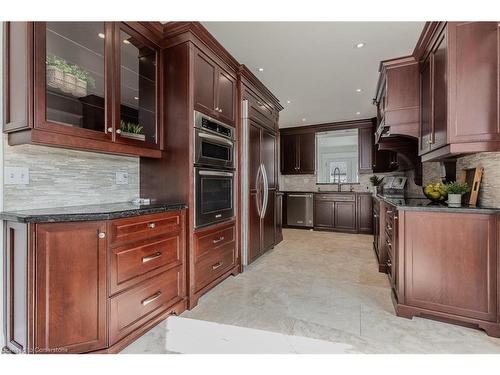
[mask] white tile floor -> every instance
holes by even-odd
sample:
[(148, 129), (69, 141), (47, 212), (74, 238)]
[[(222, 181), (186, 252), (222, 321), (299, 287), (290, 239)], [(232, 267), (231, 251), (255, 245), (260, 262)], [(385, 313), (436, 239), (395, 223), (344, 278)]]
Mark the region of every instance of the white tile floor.
[[(272, 251), (262, 257), (249, 267), (244, 273), (226, 280), (200, 299), (198, 306), (191, 311), (186, 311), (181, 317), (223, 324), (226, 326), (209, 325), (214, 333), (219, 329), (233, 332), (227, 325), (268, 331), (288, 336), (300, 336), (342, 345), (329, 347), (330, 352), (375, 353), (500, 353), (500, 339), (491, 338), (481, 331), (419, 318), (409, 320), (395, 316), (390, 296), (390, 290), (386, 275), (378, 273), (371, 243), (373, 236), (291, 230), (284, 230), (285, 240)], [(169, 318), (125, 349), (123, 353), (201, 352), (204, 346), (195, 346), (189, 351), (189, 340), (178, 344), (179, 332), (194, 332), (185, 326), (191, 321), (171, 323)], [(310, 341), (309, 345), (292, 352), (306, 352), (318, 343)], [(257, 332), (255, 337), (265, 339), (266, 335)], [(276, 352), (282, 352), (288, 349), (276, 346)]]

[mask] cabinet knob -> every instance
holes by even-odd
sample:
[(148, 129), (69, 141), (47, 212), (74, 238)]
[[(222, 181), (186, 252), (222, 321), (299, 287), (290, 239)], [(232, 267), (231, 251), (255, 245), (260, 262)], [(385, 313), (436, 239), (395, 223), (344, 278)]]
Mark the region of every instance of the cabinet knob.
[(156, 224), (154, 223), (149, 223), (148, 226), (150, 229), (154, 229), (156, 226)]
[(100, 239), (104, 239), (106, 237), (106, 233), (104, 232), (99, 232), (98, 234), (98, 238)]
[(121, 129), (117, 129), (116, 132), (116, 134), (121, 134)]
[(215, 110), (216, 111), (218, 112), (219, 111), (219, 107), (216, 107)]
[(107, 130), (110, 134), (113, 130), (113, 128), (112, 127), (108, 127)]
[(221, 113), (223, 112), (221, 108), (218, 110), (220, 114)]

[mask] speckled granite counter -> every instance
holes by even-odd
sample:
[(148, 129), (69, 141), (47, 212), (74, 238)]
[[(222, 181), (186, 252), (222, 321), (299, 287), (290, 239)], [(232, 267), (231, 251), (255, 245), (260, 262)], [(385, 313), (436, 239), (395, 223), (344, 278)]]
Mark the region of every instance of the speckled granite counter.
[(445, 212), (466, 213), (472, 213), (479, 214), (477, 213), (490, 214), (500, 214), (500, 208), (478, 207), (470, 207), (466, 206), (458, 207), (449, 207), (446, 205), (433, 203), (433, 202), (426, 198), (411, 198), (413, 197), (401, 198), (387, 197), (380, 195), (376, 195), (375, 198), (386, 202), (395, 206), (400, 210)]
[(55, 208), (24, 210), (0, 213), (0, 219), (28, 223), (67, 222), (82, 221), (107, 220), (128, 217), (172, 211), (187, 208), (187, 205), (182, 203), (168, 203), (158, 202), (147, 205), (140, 205), (129, 202), (92, 205), (72, 206)]

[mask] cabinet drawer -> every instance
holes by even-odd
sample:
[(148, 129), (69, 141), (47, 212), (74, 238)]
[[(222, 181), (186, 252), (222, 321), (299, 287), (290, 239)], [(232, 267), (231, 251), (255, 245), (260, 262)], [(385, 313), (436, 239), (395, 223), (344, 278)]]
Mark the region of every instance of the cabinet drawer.
[(181, 254), (183, 241), (179, 234), (175, 234), (168, 237), (162, 237), (152, 241), (144, 241), (130, 245), (117, 247), (111, 250), (110, 269), (110, 289), (112, 295), (139, 282), (145, 278), (150, 277), (154, 274), (162, 272), (166, 269), (183, 263), (183, 254)]
[(220, 247), (212, 251), (195, 265), (195, 286), (196, 292), (220, 276), (235, 265), (235, 243), (233, 242)]
[(157, 315), (161, 313), (174, 304), (181, 300), (182, 288), (181, 284), (182, 276), (182, 267), (176, 267), (141, 283), (137, 286), (130, 290), (120, 294), (110, 299), (110, 345), (115, 343), (125, 336)]
[(195, 245), (195, 259), (198, 260), (202, 256), (208, 253), (211, 249), (218, 248), (231, 242), (235, 241), (235, 226), (233, 223), (231, 226), (227, 227), (211, 232), (202, 232), (196, 234)]
[(112, 221), (110, 230), (111, 238), (110, 240), (113, 245), (120, 244), (126, 242), (150, 238), (156, 236), (170, 233), (180, 231), (182, 226), (181, 219), (182, 216), (180, 211), (174, 211), (174, 212), (146, 215), (134, 217), (115, 220)]
[(355, 194), (315, 194), (315, 199), (321, 200), (342, 201), (355, 201)]

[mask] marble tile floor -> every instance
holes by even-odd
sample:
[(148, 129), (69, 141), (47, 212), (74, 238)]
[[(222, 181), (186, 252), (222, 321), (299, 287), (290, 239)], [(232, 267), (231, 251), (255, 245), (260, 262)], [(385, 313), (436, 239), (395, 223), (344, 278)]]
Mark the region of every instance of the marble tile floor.
[[(183, 313), (180, 317), (234, 326), (273, 332), (288, 336), (297, 336), (340, 344), (344, 353), (500, 353), (500, 339), (489, 337), (482, 331), (420, 318), (408, 319), (396, 317), (390, 297), (390, 288), (386, 275), (378, 272), (375, 257), (372, 248), (372, 236), (285, 229), (283, 242), (249, 266), (242, 274), (227, 279), (200, 299), (197, 308)], [(126, 348), (122, 353), (198, 352), (204, 349), (187, 350), (186, 341), (177, 351), (172, 343), (175, 332), (169, 318)], [(336, 347), (331, 352), (338, 352)]]

